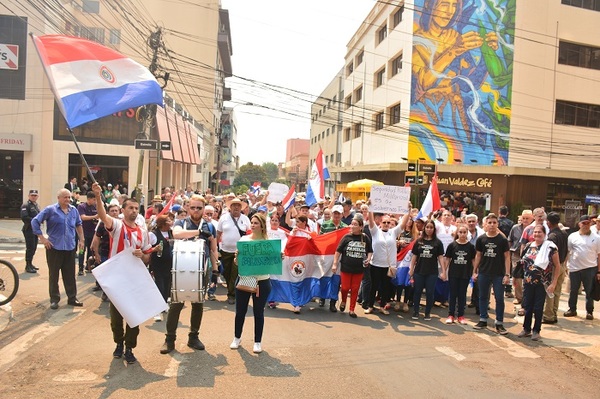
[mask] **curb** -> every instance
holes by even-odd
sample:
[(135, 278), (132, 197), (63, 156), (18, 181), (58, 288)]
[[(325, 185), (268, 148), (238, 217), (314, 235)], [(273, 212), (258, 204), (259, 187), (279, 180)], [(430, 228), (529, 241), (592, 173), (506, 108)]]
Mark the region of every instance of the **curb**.
[(556, 350), (562, 353), (567, 357), (586, 367), (593, 368), (600, 371), (600, 361), (597, 360), (590, 356), (575, 349), (570, 348), (556, 347), (552, 347)]

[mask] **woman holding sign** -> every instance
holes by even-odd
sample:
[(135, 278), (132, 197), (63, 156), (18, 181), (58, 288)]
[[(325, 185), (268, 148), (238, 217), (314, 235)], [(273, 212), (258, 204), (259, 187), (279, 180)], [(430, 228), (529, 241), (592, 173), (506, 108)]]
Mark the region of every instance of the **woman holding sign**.
[[(262, 353), (261, 343), (264, 325), (264, 314), (265, 306), (271, 290), (270, 275), (265, 275), (249, 276), (256, 279), (257, 283), (254, 293), (240, 285), (240, 276), (236, 282), (235, 297), (236, 310), (234, 338), (230, 346), (231, 349), (238, 349), (240, 344), (245, 318), (248, 308), (250, 297), (253, 299), (253, 309), (255, 325), (254, 334), (254, 342), (253, 353)], [(247, 241), (268, 240), (267, 229), (267, 222), (265, 216), (258, 213), (252, 216), (250, 223), (251, 234), (240, 237), (240, 242)], [(237, 252), (234, 260), (237, 264)]]

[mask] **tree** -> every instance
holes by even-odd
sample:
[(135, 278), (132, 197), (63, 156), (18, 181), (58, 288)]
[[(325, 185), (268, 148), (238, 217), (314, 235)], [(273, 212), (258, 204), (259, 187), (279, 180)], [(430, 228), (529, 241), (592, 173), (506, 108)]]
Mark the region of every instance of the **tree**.
[(256, 165), (250, 162), (240, 167), (239, 171), (236, 174), (236, 178), (234, 179), (233, 186), (237, 186), (244, 185), (251, 187), (255, 181), (265, 182), (267, 178), (265, 171), (262, 166)]
[(262, 182), (267, 186), (272, 182), (274, 182), (278, 179), (279, 175), (279, 168), (273, 163), (271, 162), (267, 162), (262, 164), (262, 168), (263, 168), (266, 174), (266, 182)]

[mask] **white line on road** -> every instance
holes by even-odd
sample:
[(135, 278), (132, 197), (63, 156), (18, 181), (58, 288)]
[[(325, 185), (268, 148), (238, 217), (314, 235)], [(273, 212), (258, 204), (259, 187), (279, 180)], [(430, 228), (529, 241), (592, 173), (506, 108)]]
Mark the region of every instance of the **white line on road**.
[(55, 311), (47, 321), (32, 329), (22, 336), (0, 350), (0, 374), (5, 371), (18, 359), (20, 355), (24, 353), (34, 345), (42, 341), (55, 332), (64, 325), (69, 322), (74, 320), (82, 315), (85, 311), (84, 309), (75, 311), (71, 308), (66, 308)]
[(462, 361), (466, 359), (466, 357), (450, 348), (451, 347), (435, 347), (436, 350), (448, 356), (453, 358), (458, 361)]
[(480, 338), (501, 349), (506, 351), (510, 355), (517, 358), (531, 358), (533, 359), (541, 357), (530, 350), (519, 345), (506, 337), (500, 336), (493, 337), (487, 334), (483, 333), (476, 333), (475, 335)]

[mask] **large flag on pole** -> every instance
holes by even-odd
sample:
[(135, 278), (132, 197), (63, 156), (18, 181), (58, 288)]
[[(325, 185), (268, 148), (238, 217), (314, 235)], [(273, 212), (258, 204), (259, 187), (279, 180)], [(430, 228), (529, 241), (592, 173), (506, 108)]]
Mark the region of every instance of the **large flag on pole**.
[(86, 123), (117, 112), (149, 104), (163, 105), (162, 89), (150, 71), (142, 65), (112, 49), (82, 38), (60, 35), (32, 36), (33, 42), (40, 57), (60, 110), (71, 129)]
[(320, 149), (312, 166), (311, 174), (309, 178), (305, 201), (308, 206), (311, 206), (323, 200), (325, 195), (325, 190), (324, 186), (325, 180), (331, 178), (325, 161), (323, 151)]
[(417, 218), (428, 217), (433, 212), (440, 209), (441, 205), (439, 193), (437, 185), (437, 173), (433, 177), (425, 199), (417, 216)]

